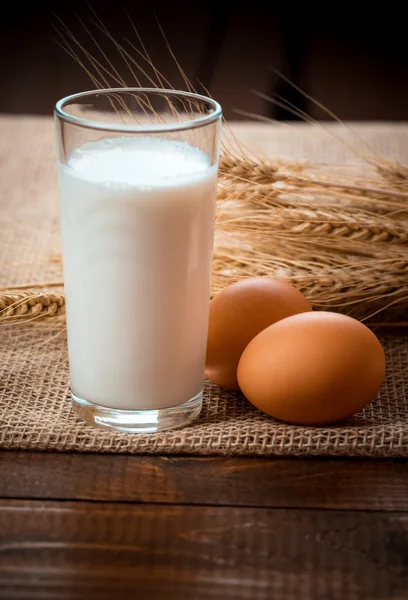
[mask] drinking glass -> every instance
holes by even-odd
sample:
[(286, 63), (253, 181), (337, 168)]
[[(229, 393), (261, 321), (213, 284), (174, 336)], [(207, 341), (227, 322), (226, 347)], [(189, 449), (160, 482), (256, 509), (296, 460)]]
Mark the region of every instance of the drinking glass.
[(196, 94), (173, 90), (138, 88), (120, 88), (83, 92), (61, 99), (55, 106), (57, 137), (63, 261), (71, 393), (74, 410), (79, 417), (95, 425), (131, 432), (151, 432), (183, 426), (192, 421), (201, 411), (207, 336), (217, 174), (222, 108), (212, 99)]

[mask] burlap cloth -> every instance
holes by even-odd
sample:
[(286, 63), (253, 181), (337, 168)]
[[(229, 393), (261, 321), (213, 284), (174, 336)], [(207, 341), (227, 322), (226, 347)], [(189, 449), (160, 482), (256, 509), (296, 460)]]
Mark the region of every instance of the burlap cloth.
[[(339, 426), (318, 428), (290, 426), (276, 421), (257, 411), (241, 395), (227, 393), (214, 386), (206, 385), (204, 407), (199, 420), (190, 427), (161, 434), (135, 435), (99, 430), (77, 419), (71, 411), (69, 396), (69, 379), (65, 332), (50, 321), (49, 323), (6, 326), (0, 327), (0, 447), (17, 449), (102, 452), (214, 455), (297, 455), (400, 457), (408, 455), (408, 339), (402, 333), (382, 336), (387, 355), (388, 375), (378, 397), (364, 411)], [(0, 286), (61, 279), (60, 262), (54, 259), (59, 250), (58, 215), (53, 123), (49, 118), (0, 117), (0, 174), (1, 178), (0, 205)], [(290, 158), (345, 162), (356, 162), (355, 158), (328, 135), (322, 139), (319, 130), (303, 125), (292, 128), (242, 125), (236, 129), (248, 145), (265, 154)], [(408, 125), (391, 126), (385, 124), (354, 127), (371, 147), (385, 155), (408, 163)], [(341, 131), (332, 125), (331, 131), (337, 133)]]

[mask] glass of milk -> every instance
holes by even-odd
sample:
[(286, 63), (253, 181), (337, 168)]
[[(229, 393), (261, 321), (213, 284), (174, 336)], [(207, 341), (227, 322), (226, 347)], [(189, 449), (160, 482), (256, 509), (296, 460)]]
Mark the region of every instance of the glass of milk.
[(121, 88), (83, 92), (60, 100), (55, 107), (57, 134), (63, 260), (71, 388), (74, 410), (79, 417), (96, 425), (131, 432), (153, 432), (187, 425), (201, 412), (208, 322), (217, 171), (221, 118), (221, 109), (218, 103), (206, 97), (190, 93), (159, 89)]

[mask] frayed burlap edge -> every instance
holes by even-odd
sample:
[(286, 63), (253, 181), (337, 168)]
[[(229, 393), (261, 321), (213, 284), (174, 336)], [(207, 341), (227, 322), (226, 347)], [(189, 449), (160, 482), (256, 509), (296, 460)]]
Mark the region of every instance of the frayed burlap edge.
[(366, 409), (345, 423), (331, 427), (300, 427), (283, 424), (259, 412), (238, 393), (228, 393), (209, 383), (206, 384), (204, 406), (200, 418), (192, 425), (183, 429), (156, 434), (129, 434), (99, 429), (81, 421), (73, 414), (69, 394), (69, 377), (65, 333), (61, 330), (51, 330), (38, 325), (26, 325), (17, 332), (12, 326), (3, 329), (3, 340), (0, 350), (0, 449), (15, 449), (143, 454), (226, 455), (254, 455), (404, 457), (408, 455), (408, 370), (403, 367), (408, 364), (408, 338), (401, 335), (388, 335), (382, 339), (387, 354), (388, 374), (379, 395)]

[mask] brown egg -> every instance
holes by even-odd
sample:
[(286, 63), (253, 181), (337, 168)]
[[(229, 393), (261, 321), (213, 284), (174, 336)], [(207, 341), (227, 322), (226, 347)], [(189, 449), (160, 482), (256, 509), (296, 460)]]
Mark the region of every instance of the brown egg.
[(268, 277), (255, 277), (234, 283), (217, 294), (210, 304), (209, 327), (205, 376), (209, 379), (220, 386), (232, 389), (239, 389), (236, 373), (239, 360), (244, 349), (253, 338), (265, 328), (279, 320), (294, 314), (313, 310), (307, 299), (289, 283)]
[(280, 321), (264, 330), (251, 341), (243, 353), (238, 366), (238, 381), (243, 392), (249, 401), (259, 409), (271, 416), (293, 424), (312, 425), (330, 424), (344, 419), (363, 409), (377, 393), (385, 376), (385, 358), (383, 349), (377, 337), (364, 325), (356, 320), (346, 316), (328, 312), (314, 312), (295, 315)]

